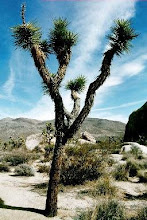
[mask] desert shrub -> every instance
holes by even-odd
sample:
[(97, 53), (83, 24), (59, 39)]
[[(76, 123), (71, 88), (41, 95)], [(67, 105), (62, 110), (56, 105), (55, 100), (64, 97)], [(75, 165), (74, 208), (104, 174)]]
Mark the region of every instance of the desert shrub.
[(146, 183), (147, 181), (147, 171), (141, 170), (139, 170), (137, 174), (137, 177), (139, 177), (139, 181), (142, 182)]
[(113, 172), (113, 177), (117, 180), (122, 181), (126, 181), (128, 178), (128, 172), (126, 168), (126, 165), (122, 164), (123, 165), (118, 165)]
[(3, 163), (4, 164), (0, 164), (0, 172), (9, 172), (10, 170), (7, 164)]
[(102, 168), (102, 164), (104, 161), (104, 159), (101, 154), (97, 155), (93, 149), (92, 148), (92, 147), (79, 146), (77, 147), (69, 147), (65, 149), (65, 152), (63, 158), (63, 162), (61, 172), (61, 183), (65, 185), (72, 185), (81, 184), (85, 181), (88, 180), (92, 180), (96, 179), (101, 175), (102, 171), (101, 166)]
[(94, 211), (93, 220), (109, 220), (107, 219), (116, 220), (126, 220), (124, 213), (124, 209), (123, 206), (122, 206), (116, 201), (111, 200), (106, 203), (104, 203), (96, 208), (96, 211)]
[(42, 150), (40, 146), (36, 146), (33, 150), (32, 152), (38, 153), (42, 153)]
[(39, 165), (38, 168), (38, 172), (43, 173), (49, 173), (49, 171), (50, 167), (46, 165)]
[(145, 207), (140, 210), (139, 211), (137, 215), (137, 216), (130, 218), (130, 220), (147, 220), (147, 207)]
[(124, 212), (124, 207), (120, 205), (117, 201), (109, 200), (111, 201), (109, 201), (98, 206), (97, 206), (93, 212), (86, 212), (81, 214), (77, 219), (78, 220), (126, 220), (126, 218)]
[(7, 155), (2, 159), (5, 161), (10, 163), (10, 165), (15, 166), (20, 165), (18, 164), (22, 164), (28, 162), (29, 158), (26, 154), (9, 154), (11, 155)]
[(126, 168), (128, 171), (130, 177), (132, 177), (136, 176), (140, 168), (139, 164), (134, 160), (128, 160), (126, 164)]
[(134, 148), (133, 146), (129, 152), (124, 152), (123, 155), (123, 160), (126, 160), (130, 158), (136, 159), (140, 160), (144, 158), (143, 155), (142, 151), (137, 147), (135, 145)]
[(16, 170), (14, 171), (17, 176), (34, 176), (34, 172), (33, 168), (26, 164), (22, 164), (18, 166), (14, 169)]
[(4, 206), (4, 202), (0, 197), (0, 207)]
[(52, 158), (53, 153), (54, 149), (54, 145), (46, 145), (44, 149), (45, 151), (44, 158), (45, 156), (46, 161), (50, 161)]
[(95, 189), (93, 193), (96, 195), (112, 196), (114, 196), (116, 193), (116, 187), (112, 185), (112, 183), (109, 177), (107, 176), (103, 176), (105, 177), (101, 177), (99, 178), (95, 187)]
[(92, 212), (93, 211), (85, 211), (87, 212), (82, 212), (79, 216), (74, 219), (76, 220), (91, 220)]

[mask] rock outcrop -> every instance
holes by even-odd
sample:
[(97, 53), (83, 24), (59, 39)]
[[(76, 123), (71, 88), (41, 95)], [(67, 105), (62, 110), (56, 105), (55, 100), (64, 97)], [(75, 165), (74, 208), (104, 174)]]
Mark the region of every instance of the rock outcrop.
[(81, 138), (87, 141), (92, 143), (96, 143), (96, 139), (89, 133), (85, 131), (85, 132), (82, 133)]
[(136, 111), (135, 111), (130, 115), (128, 123), (127, 122), (124, 138), (125, 143), (127, 141), (129, 141), (134, 142), (147, 140), (147, 101), (141, 108)]
[(122, 145), (121, 152), (128, 152), (132, 150), (134, 148), (138, 148), (143, 154), (147, 156), (147, 147), (143, 145), (137, 144), (139, 143), (131, 142), (127, 142), (123, 144), (125, 145), (123, 147)]

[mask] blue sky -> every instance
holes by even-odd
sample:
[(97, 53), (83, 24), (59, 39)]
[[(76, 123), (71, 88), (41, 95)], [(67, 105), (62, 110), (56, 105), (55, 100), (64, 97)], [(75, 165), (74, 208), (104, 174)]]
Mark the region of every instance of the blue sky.
[[(66, 81), (81, 74), (86, 76), (87, 80), (87, 85), (94, 80), (99, 73), (103, 53), (108, 46), (108, 42), (106, 38), (115, 19), (122, 18), (131, 20), (136, 32), (140, 34), (138, 38), (133, 41), (133, 46), (130, 53), (122, 55), (121, 58), (117, 57), (113, 60), (111, 71), (111, 75), (104, 84), (97, 92), (95, 99), (95, 103), (90, 113), (90, 117), (104, 118), (114, 120), (118, 120), (123, 122), (127, 122), (129, 114), (144, 104), (147, 99), (147, 46), (146, 42), (147, 34), (147, 1), (123, 0), (110, 0), (56, 1), (34, 0), (26, 0), (27, 9), (26, 16), (26, 21), (37, 21), (43, 32), (43, 38), (47, 38), (49, 30), (52, 26), (53, 19), (60, 17), (67, 18), (70, 22), (70, 29), (79, 34), (78, 44), (74, 47), (70, 64), (68, 68), (66, 77), (62, 85), (61, 91), (65, 106), (70, 109), (72, 106), (70, 95), (64, 88)], [(44, 96), (42, 90), (40, 77), (35, 67), (32, 59), (29, 53), (15, 48), (10, 28), (21, 23), (20, 12), (20, 6), (25, 1), (19, 0), (1, 0), (0, 15), (0, 71), (0, 118), (9, 117), (24, 117), (45, 120), (54, 118), (54, 105), (48, 96)], [(56, 72), (57, 68), (57, 62), (53, 55), (47, 63), (52, 72)], [(81, 105), (83, 104), (86, 92), (81, 95)]]

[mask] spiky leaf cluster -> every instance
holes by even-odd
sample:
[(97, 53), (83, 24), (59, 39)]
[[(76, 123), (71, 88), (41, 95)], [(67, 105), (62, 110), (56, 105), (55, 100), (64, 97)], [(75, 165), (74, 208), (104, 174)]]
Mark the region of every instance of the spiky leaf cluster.
[(120, 55), (124, 52), (128, 52), (130, 47), (132, 46), (131, 43), (132, 40), (138, 36), (138, 34), (136, 34), (134, 30), (131, 26), (130, 22), (131, 21), (122, 19), (120, 20), (116, 20), (115, 22), (115, 26), (111, 28), (112, 33), (107, 37), (110, 39), (110, 46), (115, 50), (116, 54), (116, 55)]
[(12, 33), (12, 35), (15, 39), (15, 45), (19, 47), (22, 47), (23, 49), (30, 50), (33, 44), (37, 44), (39, 45), (41, 41), (41, 34), (40, 27), (39, 27), (34, 23), (26, 23), (28, 24), (19, 25), (12, 28), (13, 35)]
[(69, 24), (67, 20), (59, 18), (59, 19), (54, 20), (54, 28), (50, 30), (49, 37), (49, 42), (54, 53), (56, 54), (59, 61), (60, 62), (66, 58), (67, 53), (70, 53), (71, 47), (75, 45), (77, 41), (77, 34), (75, 34), (72, 32), (68, 30), (68, 24)]
[(85, 77), (81, 75), (82, 76), (80, 76), (73, 80), (69, 80), (66, 85), (65, 87), (67, 90), (71, 90), (72, 91), (73, 90), (79, 93), (83, 91), (85, 89), (86, 79)]
[(48, 55), (52, 53), (50, 45), (49, 45), (47, 40), (43, 40), (40, 44), (41, 49), (44, 53), (47, 58), (48, 56)]

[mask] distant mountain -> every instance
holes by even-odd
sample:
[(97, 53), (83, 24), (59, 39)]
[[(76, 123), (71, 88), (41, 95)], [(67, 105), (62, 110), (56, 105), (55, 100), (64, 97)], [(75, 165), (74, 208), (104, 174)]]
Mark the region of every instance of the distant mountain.
[[(22, 137), (26, 138), (28, 136), (32, 134), (40, 133), (45, 127), (45, 125), (47, 121), (41, 121), (33, 119), (23, 118), (18, 118), (14, 119), (10, 118), (5, 118), (0, 120), (0, 139), (5, 140), (5, 141), (9, 139), (9, 137), (14, 137), (14, 138), (18, 137)], [(125, 124), (121, 122), (95, 118), (87, 118), (84, 122), (82, 126), (81, 131), (86, 131), (90, 133), (97, 139), (101, 137), (110, 136), (119, 136), (124, 134), (125, 128)], [(54, 123), (54, 120), (50, 121), (48, 121)]]

